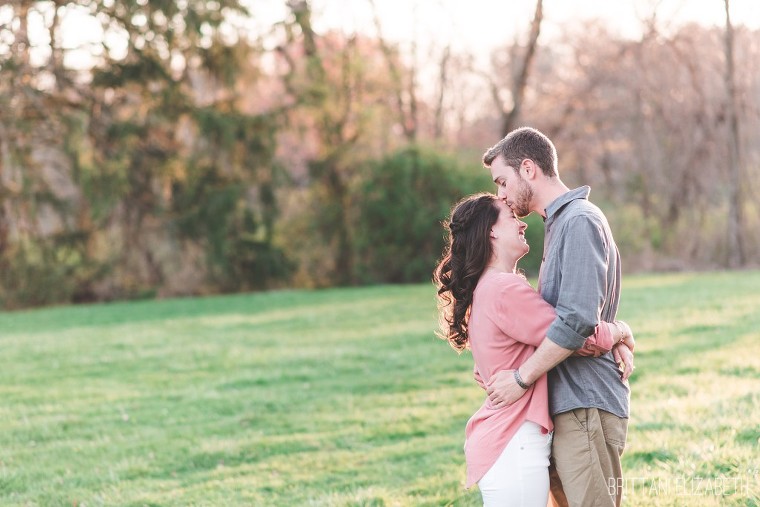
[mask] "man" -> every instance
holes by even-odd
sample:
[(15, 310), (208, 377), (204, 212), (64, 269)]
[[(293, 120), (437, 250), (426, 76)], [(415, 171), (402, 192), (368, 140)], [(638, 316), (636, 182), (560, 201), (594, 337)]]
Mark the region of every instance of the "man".
[(483, 163), (490, 170), (499, 194), (520, 218), (537, 211), (545, 220), (545, 244), (539, 279), (539, 291), (544, 299), (556, 308), (557, 315), (540, 347), (519, 369), (500, 372), (491, 379), (488, 388), (489, 397), (496, 408), (515, 402), (543, 373), (549, 372), (549, 408), (555, 427), (552, 449), (552, 461), (557, 473), (552, 472), (552, 492), (558, 491), (559, 479), (570, 506), (620, 506), (622, 491), (622, 471), (620, 458), (626, 442), (630, 392), (627, 383), (622, 381), (616, 358), (628, 351), (624, 347), (596, 358), (570, 357), (573, 351), (581, 347), (600, 321), (614, 321), (619, 304), (621, 274), (620, 257), (606, 218), (600, 209), (588, 201), (589, 186), (571, 190), (559, 179), (555, 146), (545, 135), (533, 128), (520, 128), (511, 132), (483, 155)]

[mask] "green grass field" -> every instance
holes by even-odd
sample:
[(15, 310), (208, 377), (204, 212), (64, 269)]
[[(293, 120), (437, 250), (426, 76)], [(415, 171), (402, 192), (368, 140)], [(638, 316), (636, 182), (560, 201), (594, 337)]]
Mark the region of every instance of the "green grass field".
[[(433, 286), (421, 285), (272, 293), (58, 308), (0, 314), (0, 505), (72, 506), (123, 505), (402, 506), (479, 506), (478, 490), (463, 491), (464, 465), (462, 449), (464, 424), (484, 398), (471, 376), (472, 359), (467, 353), (459, 356), (433, 334), (436, 324)], [(625, 278), (620, 316), (634, 327), (638, 345), (628, 446), (624, 459), (628, 490), (626, 505), (760, 505), (760, 271), (735, 273), (658, 275)]]

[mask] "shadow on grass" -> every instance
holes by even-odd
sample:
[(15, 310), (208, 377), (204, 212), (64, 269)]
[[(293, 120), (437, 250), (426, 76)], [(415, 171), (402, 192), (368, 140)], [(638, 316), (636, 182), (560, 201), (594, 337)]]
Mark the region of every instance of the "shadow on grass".
[(76, 328), (101, 327), (157, 321), (208, 316), (216, 317), (233, 314), (251, 316), (285, 308), (297, 313), (307, 311), (319, 313), (341, 303), (355, 303), (363, 298), (371, 301), (375, 298), (387, 299), (416, 290), (430, 292), (431, 308), (434, 308), (433, 289), (422, 286), (379, 285), (359, 288), (333, 288), (308, 291), (302, 290), (285, 290), (266, 292), (153, 300), (130, 301), (62, 306), (7, 312), (0, 312), (0, 327), (7, 333), (17, 332), (30, 333)]
[[(711, 325), (698, 325), (685, 328), (676, 332), (672, 336), (691, 337), (688, 341), (677, 340), (668, 345), (649, 351), (641, 351), (637, 348), (636, 357), (638, 364), (646, 364), (646, 368), (639, 369), (631, 379), (632, 384), (642, 379), (650, 371), (658, 373), (666, 371), (679, 375), (686, 375), (703, 373), (705, 369), (692, 366), (677, 367), (683, 360), (690, 359), (696, 355), (731, 346), (743, 337), (748, 328), (748, 323), (757, 318), (756, 312), (749, 311), (733, 320), (736, 324), (719, 326)], [(749, 378), (760, 378), (760, 373), (752, 367), (719, 370), (721, 374)]]
[(648, 465), (655, 465), (665, 463), (678, 461), (678, 456), (675, 454), (666, 450), (655, 450), (651, 451), (644, 451), (625, 453), (623, 456), (623, 469), (637, 468)]
[(737, 442), (748, 445), (756, 447), (760, 447), (760, 426), (753, 428), (749, 428), (742, 431), (737, 434), (736, 438)]

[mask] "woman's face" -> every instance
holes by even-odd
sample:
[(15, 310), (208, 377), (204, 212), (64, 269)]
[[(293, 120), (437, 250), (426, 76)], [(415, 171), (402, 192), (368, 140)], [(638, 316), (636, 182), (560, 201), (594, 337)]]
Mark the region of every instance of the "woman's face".
[(528, 253), (529, 249), (524, 233), (528, 225), (516, 218), (514, 213), (501, 199), (495, 202), (500, 210), (498, 218), (492, 229), (495, 245), (500, 250), (515, 256), (515, 261), (521, 258)]

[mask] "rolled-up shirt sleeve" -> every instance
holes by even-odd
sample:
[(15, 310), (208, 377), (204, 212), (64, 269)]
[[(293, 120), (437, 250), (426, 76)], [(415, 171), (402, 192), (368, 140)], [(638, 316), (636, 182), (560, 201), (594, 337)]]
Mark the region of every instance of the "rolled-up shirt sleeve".
[(556, 254), (560, 256), (559, 262), (561, 277), (556, 308), (557, 315), (547, 331), (547, 337), (556, 344), (567, 349), (576, 350), (581, 348), (588, 337), (592, 335), (600, 321), (601, 310), (605, 300), (607, 284), (607, 271), (609, 259), (609, 248), (606, 243), (602, 225), (592, 216), (584, 214), (572, 218), (566, 225), (563, 236), (563, 242)]

